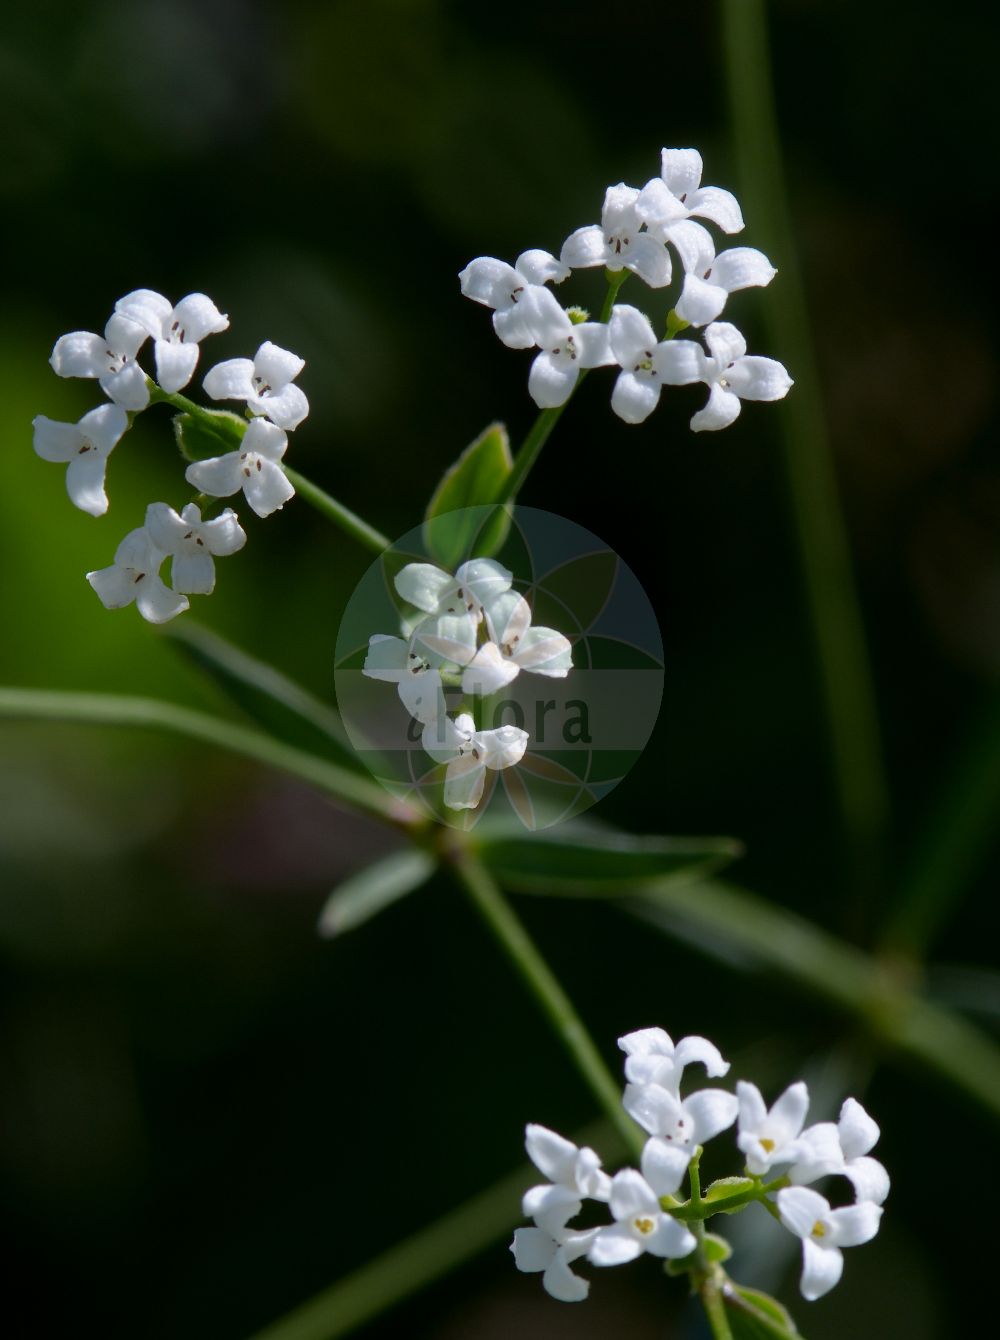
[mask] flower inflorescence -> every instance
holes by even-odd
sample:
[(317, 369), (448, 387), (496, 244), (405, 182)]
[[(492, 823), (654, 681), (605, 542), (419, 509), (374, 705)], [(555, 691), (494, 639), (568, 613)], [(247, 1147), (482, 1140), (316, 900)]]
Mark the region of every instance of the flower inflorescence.
[[(539, 348), (529, 374), (529, 393), (540, 408), (557, 408), (569, 398), (582, 371), (603, 366), (620, 368), (610, 402), (615, 413), (630, 425), (644, 421), (657, 406), (663, 386), (702, 382), (709, 388), (709, 402), (690, 419), (693, 431), (719, 430), (738, 418), (742, 400), (774, 401), (784, 397), (793, 383), (783, 365), (772, 359), (747, 354), (746, 340), (735, 326), (719, 319), (733, 291), (767, 285), (777, 272), (765, 255), (752, 247), (733, 247), (717, 253), (712, 235), (700, 220), (705, 219), (731, 235), (745, 227), (739, 204), (729, 191), (701, 185), (702, 159), (695, 149), (662, 149), (661, 174), (639, 189), (620, 183), (606, 190), (601, 223), (578, 228), (563, 244), (559, 258), (540, 249), (525, 251), (512, 266), (489, 256), (475, 259), (459, 274), (463, 294), (493, 310), (493, 325), (500, 339), (512, 349)], [(607, 321), (590, 321), (581, 309), (563, 307), (547, 285), (563, 283), (574, 269), (603, 266), (618, 285), (630, 271), (655, 290), (667, 287), (673, 276), (672, 251), (682, 263), (683, 281), (678, 299), (668, 314), (664, 337), (659, 340), (648, 317), (634, 305), (614, 304)], [(688, 327), (702, 329), (707, 347), (676, 335)]]
[[(810, 1097), (805, 1082), (791, 1084), (769, 1109), (755, 1084), (739, 1080), (735, 1092), (706, 1087), (681, 1097), (681, 1083), (687, 1065), (701, 1063), (710, 1079), (725, 1077), (730, 1068), (713, 1042), (693, 1035), (676, 1043), (661, 1028), (647, 1028), (622, 1036), (618, 1045), (626, 1054), (623, 1106), (646, 1134), (639, 1167), (606, 1175), (596, 1154), (537, 1124), (526, 1127), (526, 1149), (531, 1160), (548, 1181), (525, 1192), (522, 1209), (535, 1226), (516, 1230), (511, 1248), (520, 1271), (542, 1272), (545, 1290), (560, 1301), (580, 1301), (588, 1295), (589, 1282), (569, 1267), (583, 1257), (596, 1266), (620, 1265), (646, 1253), (682, 1264), (677, 1269), (704, 1270), (696, 1230), (712, 1213), (734, 1211), (756, 1201), (763, 1202), (802, 1243), (801, 1294), (810, 1301), (821, 1297), (839, 1281), (843, 1267), (842, 1248), (868, 1242), (877, 1232), (890, 1181), (884, 1166), (870, 1155), (880, 1130), (858, 1101), (847, 1098), (837, 1121), (804, 1126)], [(744, 1176), (722, 1180), (702, 1194), (693, 1174), (689, 1202), (676, 1198), (685, 1176), (698, 1167), (704, 1144), (736, 1124), (736, 1143), (745, 1159)], [(854, 1202), (836, 1209), (810, 1184), (831, 1176), (847, 1178), (854, 1190)], [(609, 1207), (612, 1222), (586, 1229), (570, 1225), (587, 1199)]]
[[(190, 461), (184, 477), (200, 494), (177, 511), (163, 501), (149, 504), (143, 523), (123, 538), (109, 567), (88, 573), (87, 579), (107, 609), (135, 603), (142, 617), (160, 624), (189, 608), (188, 595), (212, 593), (215, 581), (214, 558), (234, 554), (247, 540), (232, 507), (211, 520), (205, 513), (215, 499), (243, 492), (250, 509), (263, 518), (282, 507), (295, 492), (280, 463), (287, 447), (287, 435), (308, 415), (308, 400), (295, 382), (304, 360), (268, 341), (261, 345), (253, 359), (230, 359), (211, 368), (202, 382), (210, 398), (243, 400), (247, 419), (205, 410), (178, 395), (195, 373), (203, 338), (229, 329), (229, 320), (204, 293), (190, 294), (174, 306), (159, 292), (136, 290), (118, 301), (102, 335), (77, 330), (58, 338), (49, 362), (58, 376), (95, 379), (111, 402), (85, 413), (75, 425), (38, 415), (33, 422), (35, 451), (42, 459), (67, 465), (66, 488), (73, 505), (96, 517), (107, 512), (106, 474), (108, 458), (139, 414), (158, 399), (176, 406), (209, 426), (208, 441), (233, 448), (218, 455)], [(156, 381), (137, 362), (144, 343), (153, 340)], [(166, 558), (172, 559), (170, 586), (159, 575)], [(186, 436), (177, 434), (183, 452)]]
[(532, 624), (530, 603), (512, 587), (513, 574), (494, 559), (476, 558), (463, 563), (453, 575), (429, 563), (407, 563), (394, 578), (397, 592), (417, 614), (402, 622), (403, 637), (373, 634), (362, 670), (366, 677), (396, 683), (402, 704), (421, 727), (421, 745), (436, 763), (446, 765), (444, 804), (456, 810), (477, 808), (483, 796), (487, 770), (500, 771), (521, 762), (530, 736), (522, 727), (506, 724), (483, 730), (468, 709), (449, 716), (444, 687), (459, 687), (467, 699), (486, 697), (511, 683), (522, 670), (553, 678), (565, 678), (572, 666), (572, 647), (567, 637), (553, 629)]

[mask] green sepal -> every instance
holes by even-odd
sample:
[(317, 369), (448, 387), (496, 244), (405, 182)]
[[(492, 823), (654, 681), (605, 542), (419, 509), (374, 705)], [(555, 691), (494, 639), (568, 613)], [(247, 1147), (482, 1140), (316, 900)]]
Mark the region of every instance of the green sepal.
[(775, 1299), (762, 1291), (738, 1285), (728, 1280), (722, 1294), (726, 1317), (734, 1340), (803, 1340), (789, 1312)]
[[(716, 1180), (708, 1186), (702, 1198), (703, 1202), (710, 1203), (728, 1198), (737, 1194), (753, 1190), (756, 1184), (752, 1178), (734, 1176)], [(746, 1207), (740, 1206), (731, 1211), (720, 1210), (719, 1213), (734, 1212)]]
[(445, 473), (432, 496), (425, 513), (424, 538), (430, 557), (451, 571), (467, 558), (492, 556), (499, 549), (509, 529), (509, 513), (506, 507), (489, 508), (490, 504), (499, 503), (512, 470), (512, 459), (507, 431), (502, 423), (493, 423), (472, 442)]
[(247, 421), (228, 411), (216, 411), (204, 410), (204, 417), (185, 413), (176, 414), (172, 421), (177, 444), (182, 456), (189, 461), (194, 461), (216, 457), (239, 449), (247, 426)]
[(428, 880), (436, 868), (434, 860), (422, 850), (412, 849), (393, 853), (349, 877), (329, 896), (320, 914), (317, 929), (323, 937), (331, 938), (357, 928), (386, 908), (414, 891)]
[[(703, 1259), (709, 1264), (720, 1264), (728, 1260), (732, 1254), (732, 1249), (729, 1243), (719, 1235), (705, 1232), (702, 1244)], [(665, 1261), (666, 1274), (673, 1276), (682, 1275), (700, 1267), (701, 1263), (697, 1250), (683, 1258)]]
[(667, 316), (666, 331), (666, 339), (673, 339), (677, 334), (690, 327), (690, 323), (679, 316), (675, 310), (671, 309)]

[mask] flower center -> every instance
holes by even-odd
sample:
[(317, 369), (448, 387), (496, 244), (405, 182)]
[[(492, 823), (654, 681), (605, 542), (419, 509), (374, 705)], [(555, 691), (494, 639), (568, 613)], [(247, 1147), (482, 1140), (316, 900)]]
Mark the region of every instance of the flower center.
[(765, 1137), (760, 1139), (759, 1143), (764, 1151), (769, 1154), (773, 1152), (776, 1146), (776, 1142), (769, 1138)]
[(185, 331), (180, 325), (179, 321), (175, 320), (170, 326), (169, 339), (171, 343), (184, 343), (185, 339)]
[(646, 1216), (642, 1216), (634, 1219), (633, 1224), (638, 1233), (644, 1236), (648, 1235), (653, 1232), (655, 1225), (653, 1218)]
[(822, 1221), (817, 1220), (811, 1229), (810, 1236), (814, 1238), (821, 1239), (827, 1235), (827, 1229)]
[(124, 354), (116, 353), (110, 349), (106, 349), (106, 354), (109, 359), (109, 373), (115, 373), (120, 372), (129, 361), (128, 357)]
[(243, 462), (242, 472), (245, 477), (250, 478), (255, 467), (258, 472), (263, 471), (260, 457), (255, 453), (247, 453), (245, 452), (240, 454), (240, 461)]
[(271, 394), (273, 389), (263, 376), (259, 374), (255, 374), (252, 379), (252, 385), (254, 389), (254, 393), (259, 397), (264, 398)]

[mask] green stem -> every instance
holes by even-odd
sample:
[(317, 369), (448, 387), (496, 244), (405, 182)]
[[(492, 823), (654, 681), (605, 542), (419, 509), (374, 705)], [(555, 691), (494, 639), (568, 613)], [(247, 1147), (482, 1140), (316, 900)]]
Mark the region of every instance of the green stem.
[(725, 1311), (722, 1292), (717, 1271), (713, 1270), (702, 1276), (698, 1290), (713, 1336), (717, 1340), (734, 1340)]
[(325, 792), (347, 806), (399, 826), (413, 830), (425, 821), (410, 808), (386, 793), (380, 786), (335, 764), (303, 750), (282, 743), (250, 727), (167, 702), (145, 698), (105, 694), (0, 688), (0, 719), (43, 720), (95, 725), (112, 725), (164, 731), (217, 747), (294, 775)]
[(467, 846), (453, 833), (446, 853), (457, 879), (537, 1001), (582, 1076), (634, 1156), (640, 1157), (644, 1143), (641, 1133), (628, 1117), (621, 1106), (621, 1086), (612, 1076), (565, 991), (541, 955), (492, 877)]
[[(517, 495), (534, 465), (560, 417), (587, 374), (585, 369), (579, 372), (575, 383), (569, 395), (562, 405), (553, 408), (541, 410), (513, 460), (513, 466), (498, 503), (511, 502)], [(630, 273), (624, 269), (617, 272), (606, 271), (608, 287), (599, 320), (606, 324), (609, 320), (618, 292)]]
[(301, 497), (315, 509), (354, 539), (376, 554), (380, 554), (390, 547), (392, 541), (296, 470), (284, 466), (285, 473)]
[(700, 1195), (699, 1174), (697, 1168), (691, 1176), (691, 1195), (689, 1201), (669, 1207), (671, 1215), (679, 1220), (693, 1224), (704, 1221), (720, 1213), (731, 1213), (756, 1202), (764, 1202), (768, 1194), (789, 1185), (787, 1177), (780, 1177), (766, 1184), (758, 1182), (751, 1188), (709, 1201), (702, 1200)]
[(772, 345), (790, 356), (796, 384), (778, 415), (793, 515), (821, 681), (836, 791), (860, 901), (880, 879), (883, 841), (889, 810), (875, 699), (864, 632), (826, 422), (791, 221), (774, 103), (764, 0), (722, 0), (722, 22), (726, 69), (741, 190), (758, 233), (780, 272), (763, 308)]

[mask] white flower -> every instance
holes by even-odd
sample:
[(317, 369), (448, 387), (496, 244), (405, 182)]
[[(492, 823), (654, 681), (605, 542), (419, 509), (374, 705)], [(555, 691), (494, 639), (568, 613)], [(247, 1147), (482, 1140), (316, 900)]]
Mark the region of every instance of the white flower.
[(554, 678), (565, 678), (572, 665), (572, 646), (564, 635), (548, 627), (531, 625), (531, 611), (527, 601), (515, 591), (507, 591), (488, 600), (484, 607), (486, 626), (490, 640), (477, 651), (461, 679), (464, 694), (490, 694), (512, 681), (522, 669)]
[[(783, 365), (770, 357), (746, 356), (746, 342), (741, 333), (730, 323), (714, 322), (704, 332), (711, 356), (706, 358), (699, 346), (690, 341), (676, 340), (669, 342), (674, 351), (675, 366), (670, 374), (664, 374), (664, 380), (679, 383), (701, 380), (711, 388), (707, 406), (693, 415), (689, 423), (693, 431), (718, 430), (731, 424), (740, 414), (741, 400), (774, 401), (784, 397), (793, 383)], [(701, 361), (701, 370), (697, 377), (689, 374), (699, 357)]]
[(256, 418), (249, 423), (239, 448), (222, 456), (194, 462), (187, 467), (185, 479), (207, 496), (220, 497), (230, 496), (242, 489), (250, 506), (258, 516), (265, 517), (280, 509), (296, 492), (279, 464), (287, 448), (287, 437), (283, 430), (265, 418)]
[(501, 770), (517, 764), (523, 758), (529, 735), (524, 729), (508, 725), (489, 730), (477, 730), (473, 716), (461, 713), (454, 720), (443, 714), (425, 725), (422, 735), (423, 748), (437, 763), (447, 763), (444, 797), (445, 806), (454, 809), (476, 808), (482, 796), (486, 769)]
[(209, 334), (220, 333), (229, 327), (229, 320), (204, 293), (192, 293), (173, 306), (162, 294), (140, 288), (116, 302), (115, 311), (143, 328), (153, 339), (158, 382), (164, 391), (175, 393), (188, 384), (198, 362), (199, 342)]
[(542, 349), (533, 362), (529, 375), (529, 393), (540, 408), (553, 408), (564, 404), (575, 387), (580, 370), (615, 363), (609, 346), (607, 325), (602, 322), (585, 322), (574, 324), (565, 310), (547, 289), (535, 288), (526, 293), (518, 309), (525, 329), (534, 337), (533, 342)]
[(305, 365), (302, 358), (266, 340), (259, 348), (253, 359), (230, 359), (216, 365), (206, 374), (203, 383), (206, 392), (214, 399), (237, 399), (245, 401), (254, 414), (265, 416), (280, 428), (291, 431), (306, 418), (309, 410), (308, 400), (300, 388), (292, 383)]
[(705, 364), (704, 353), (693, 341), (670, 340), (658, 342), (648, 318), (636, 308), (628, 305), (616, 305), (613, 309), (609, 325), (610, 346), (616, 360), (623, 370), (618, 377), (612, 394), (611, 407), (619, 417), (632, 425), (644, 421), (657, 406), (663, 385), (701, 380)]
[(879, 1139), (879, 1127), (856, 1099), (848, 1098), (842, 1106), (838, 1123), (819, 1123), (803, 1131), (799, 1141), (799, 1154), (788, 1175), (793, 1184), (803, 1184), (831, 1174), (843, 1175), (850, 1180), (854, 1188), (856, 1201), (868, 1201), (880, 1206), (888, 1196), (890, 1185), (889, 1175), (880, 1161), (867, 1156)]
[(515, 1231), (513, 1241), (510, 1246), (518, 1270), (528, 1273), (543, 1272), (542, 1285), (550, 1295), (559, 1301), (570, 1302), (581, 1301), (587, 1297), (590, 1285), (588, 1281), (573, 1273), (568, 1266), (586, 1253), (597, 1235), (597, 1228), (581, 1232), (564, 1231), (554, 1238), (539, 1228), (520, 1228)]
[(549, 1182), (529, 1189), (524, 1195), (522, 1205), (523, 1215), (534, 1219), (538, 1227), (553, 1237), (558, 1237), (569, 1219), (579, 1213), (584, 1198), (607, 1202), (610, 1196), (611, 1180), (601, 1168), (600, 1160), (594, 1150), (587, 1147), (581, 1148), (554, 1132), (540, 1125), (530, 1123), (526, 1129), (526, 1150), (532, 1161)]
[(644, 229), (644, 221), (636, 210), (640, 192), (622, 183), (607, 188), (603, 207), (601, 225), (590, 225), (576, 230), (563, 245), (560, 257), (563, 263), (575, 269), (602, 265), (613, 272), (625, 268), (637, 274), (653, 288), (663, 287), (670, 282), (672, 271), (670, 257), (662, 241)]
[(414, 563), (405, 565), (396, 576), (394, 584), (401, 597), (417, 608), (431, 614), (457, 614), (466, 610), (477, 622), (481, 618), (484, 601), (511, 588), (512, 573), (493, 559), (474, 559), (461, 564), (454, 576), (429, 563)]
[[(679, 217), (698, 217), (708, 219), (729, 235), (743, 230), (744, 222), (739, 204), (732, 192), (716, 187), (701, 187), (703, 163), (700, 153), (694, 149), (663, 149), (661, 151), (661, 177), (650, 182), (643, 191), (651, 191), (651, 198), (663, 200), (663, 208), (675, 212), (676, 205), (682, 207), (683, 212)], [(673, 206), (668, 205), (666, 194), (672, 198)]]
[(569, 268), (546, 251), (534, 249), (521, 253), (513, 267), (493, 257), (480, 257), (473, 260), (459, 275), (462, 294), (475, 301), (494, 310), (493, 323), (495, 331), (504, 344), (512, 348), (530, 348), (538, 341), (524, 323), (521, 305), (524, 297), (549, 281), (560, 283), (570, 274)]
[(588, 1260), (599, 1266), (612, 1266), (628, 1262), (647, 1252), (662, 1258), (679, 1258), (690, 1254), (696, 1246), (694, 1236), (683, 1224), (662, 1211), (657, 1195), (647, 1181), (635, 1170), (627, 1169), (616, 1174), (611, 1183), (610, 1207), (616, 1222), (599, 1230), (588, 1251)]
[(85, 574), (87, 579), (105, 606), (110, 609), (122, 608), (134, 602), (143, 618), (153, 623), (163, 623), (189, 608), (188, 598), (169, 589), (159, 577), (159, 569), (166, 555), (156, 548), (145, 526), (132, 530), (119, 544), (112, 566)]
[(722, 312), (729, 294), (747, 287), (768, 285), (777, 272), (763, 252), (752, 248), (738, 247), (728, 249), (717, 255), (702, 256), (685, 278), (682, 292), (675, 309), (678, 316), (692, 326), (701, 327), (715, 320)]
[(676, 1094), (656, 1083), (629, 1083), (624, 1092), (623, 1105), (628, 1114), (651, 1135), (642, 1155), (642, 1172), (659, 1195), (673, 1194), (678, 1188), (695, 1149), (732, 1125), (736, 1118), (738, 1106), (736, 1096), (720, 1089), (702, 1089), (681, 1100)]
[(798, 1154), (798, 1141), (809, 1105), (809, 1096), (806, 1084), (800, 1081), (789, 1086), (768, 1110), (758, 1087), (750, 1082), (739, 1081), (736, 1086), (739, 1109), (737, 1145), (746, 1157), (747, 1168), (754, 1176), (762, 1176), (777, 1164), (794, 1161)]
[(107, 323), (103, 337), (91, 332), (78, 331), (61, 336), (55, 345), (49, 361), (55, 372), (62, 377), (96, 378), (104, 392), (125, 410), (136, 411), (144, 409), (150, 401), (146, 375), (135, 360), (139, 350), (147, 337), (147, 331), (135, 322), (115, 312)]
[(193, 503), (185, 506), (180, 514), (163, 502), (149, 504), (146, 515), (146, 530), (155, 548), (172, 557), (171, 581), (175, 591), (187, 594), (211, 594), (215, 584), (214, 557), (228, 556), (243, 548), (247, 538), (233, 510), (227, 507), (217, 518), (202, 522), (200, 508)]
[(33, 420), (35, 452), (44, 460), (59, 463), (67, 463), (66, 484), (69, 497), (78, 508), (94, 516), (103, 515), (109, 507), (105, 489), (105, 475), (108, 456), (128, 428), (128, 415), (119, 405), (103, 405), (85, 414), (76, 425), (51, 420), (42, 414)]
[(469, 662), (475, 653), (477, 622), (464, 610), (460, 614), (433, 616), (419, 623), (408, 641), (395, 637), (378, 634), (371, 636), (362, 672), (368, 677), (397, 684), (400, 698), (410, 715), (426, 725), (445, 715), (446, 708), (440, 670), (457, 670)]
[(662, 1028), (648, 1028), (631, 1032), (618, 1040), (618, 1047), (626, 1053), (625, 1072), (627, 1080), (635, 1084), (655, 1083), (677, 1096), (684, 1067), (692, 1063), (704, 1064), (708, 1077), (718, 1078), (726, 1075), (730, 1068), (715, 1045), (705, 1038), (693, 1035), (683, 1038), (675, 1045), (669, 1035)]
[(794, 1186), (777, 1191), (777, 1206), (783, 1225), (803, 1241), (803, 1267), (800, 1284), (803, 1297), (812, 1302), (827, 1293), (840, 1279), (843, 1268), (842, 1248), (861, 1244), (871, 1240), (877, 1234), (882, 1208), (868, 1201), (833, 1210), (825, 1198), (809, 1188)]

